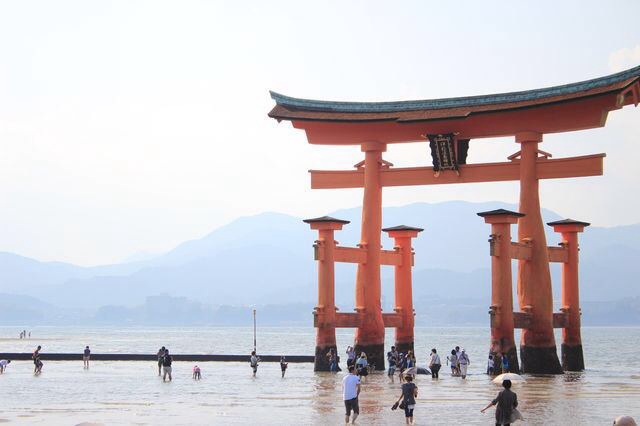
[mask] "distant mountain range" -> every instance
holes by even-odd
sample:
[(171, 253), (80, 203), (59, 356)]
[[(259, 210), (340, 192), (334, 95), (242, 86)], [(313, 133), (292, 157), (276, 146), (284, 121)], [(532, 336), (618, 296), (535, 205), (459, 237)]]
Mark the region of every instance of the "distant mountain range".
[[(308, 312), (316, 297), (316, 268), (311, 247), (317, 235), (299, 218), (277, 213), (265, 213), (249, 217), (243, 217), (217, 229), (200, 239), (188, 241), (164, 254), (138, 261), (97, 267), (83, 267), (57, 262), (42, 262), (9, 253), (0, 253), (0, 321), (51, 321), (81, 317), (95, 321), (115, 321), (126, 316), (131, 323), (145, 321), (145, 307), (168, 300), (175, 305), (186, 304), (182, 315), (185, 321), (206, 322), (207, 318), (215, 318), (221, 307), (262, 305), (280, 306), (279, 311), (299, 319), (293, 308), (288, 310), (282, 307), (303, 307)], [(437, 305), (441, 307), (442, 315), (456, 307), (468, 306), (457, 318), (468, 318), (468, 322), (484, 321), (490, 295), (490, 262), (487, 239), (491, 229), (475, 213), (496, 208), (516, 209), (516, 206), (498, 202), (478, 203), (455, 201), (435, 204), (421, 203), (383, 209), (384, 227), (402, 224), (426, 228), (415, 241), (414, 298), (418, 318), (432, 318)], [(640, 295), (634, 264), (639, 254), (635, 242), (640, 241), (640, 224), (609, 228), (588, 227), (580, 236), (581, 252), (581, 293), (585, 323), (591, 314), (584, 307), (593, 305), (601, 323), (608, 317), (618, 324), (614, 308), (621, 299), (634, 300)], [(351, 310), (353, 304), (355, 265), (339, 264), (336, 269), (336, 299), (342, 310)], [(354, 246), (359, 240), (361, 210), (356, 208), (328, 213), (332, 216), (352, 221), (335, 235), (342, 245)], [(392, 267), (384, 267), (383, 272), (383, 306), (388, 310), (392, 304)], [(554, 291), (559, 296), (559, 265), (553, 265)], [(549, 227), (547, 236), (549, 246), (557, 244), (558, 237)], [(561, 219), (556, 213), (543, 210), (544, 221)], [(392, 248), (393, 242), (384, 236), (384, 248)], [(153, 299), (161, 294), (165, 299)], [(610, 308), (613, 313), (604, 315)]]

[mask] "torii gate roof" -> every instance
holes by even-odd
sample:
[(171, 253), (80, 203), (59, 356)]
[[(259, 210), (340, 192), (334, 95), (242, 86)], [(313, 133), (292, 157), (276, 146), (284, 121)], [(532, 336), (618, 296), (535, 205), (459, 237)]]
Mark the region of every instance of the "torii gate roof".
[[(293, 121), (295, 127), (306, 129), (310, 143), (331, 144), (347, 144), (358, 143), (364, 140), (379, 140), (383, 142), (407, 142), (419, 139), (425, 131), (431, 133), (460, 132), (463, 137), (483, 137), (511, 135), (523, 131), (536, 131), (542, 133), (562, 132), (603, 126), (608, 112), (632, 103), (637, 105), (640, 99), (640, 65), (627, 70), (607, 76), (564, 85), (524, 91), (464, 97), (409, 101), (385, 102), (336, 102), (295, 98), (270, 92), (276, 104), (269, 114), (273, 119)], [(345, 126), (331, 126), (331, 135), (321, 135), (329, 129), (322, 124), (350, 124), (349, 139), (336, 139), (336, 130)], [(370, 133), (357, 124), (367, 124)], [(414, 127), (418, 132), (408, 130)], [(402, 124), (403, 130), (397, 128)]]

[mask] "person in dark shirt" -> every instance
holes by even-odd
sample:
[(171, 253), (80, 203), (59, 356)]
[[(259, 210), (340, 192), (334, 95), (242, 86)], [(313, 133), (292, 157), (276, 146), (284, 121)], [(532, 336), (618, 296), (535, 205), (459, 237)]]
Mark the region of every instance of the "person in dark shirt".
[(167, 376), (168, 374), (169, 381), (172, 381), (172, 358), (169, 354), (169, 350), (165, 348), (165, 352), (164, 355), (162, 359), (163, 377), (163, 382), (166, 381)]
[(84, 369), (89, 369), (90, 351), (91, 353), (89, 346), (86, 346), (83, 353), (83, 359)]
[(413, 415), (416, 402), (415, 399), (418, 394), (418, 390), (417, 386), (413, 382), (413, 375), (406, 375), (404, 384), (401, 385), (402, 392), (393, 408), (399, 404), (401, 400), (403, 401), (400, 408), (404, 408), (405, 414), (406, 424), (413, 424)]
[(516, 394), (510, 390), (512, 384), (510, 380), (504, 380), (502, 384), (504, 388), (497, 396), (494, 400), (493, 400), (484, 408), (480, 411), (483, 413), (492, 406), (496, 406), (495, 421), (495, 426), (504, 425), (510, 425), (513, 411), (518, 405)]
[(158, 376), (161, 376), (162, 360), (165, 354), (166, 348), (163, 346), (158, 350), (157, 355), (157, 360), (158, 372)]
[(391, 349), (392, 350), (387, 353), (387, 359), (389, 366), (388, 371), (388, 375), (390, 378), (392, 383), (393, 383), (398, 361), (398, 353), (395, 346), (392, 346)]
[(280, 363), (282, 378), (284, 378), (286, 370), (287, 370), (288, 364), (286, 361), (285, 356), (281, 356)]
[(43, 365), (42, 361), (40, 359), (40, 355), (41, 347), (39, 344), (38, 346), (34, 352), (33, 351), (32, 357), (34, 364), (34, 374), (37, 375), (41, 373)]

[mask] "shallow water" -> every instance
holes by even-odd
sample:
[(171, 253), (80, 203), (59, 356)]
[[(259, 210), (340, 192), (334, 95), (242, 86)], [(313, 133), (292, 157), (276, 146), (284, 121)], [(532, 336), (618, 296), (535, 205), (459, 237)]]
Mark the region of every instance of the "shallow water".
[[(311, 364), (291, 364), (284, 379), (280, 378), (279, 366), (274, 363), (261, 363), (257, 378), (252, 378), (248, 363), (200, 363), (204, 378), (197, 383), (191, 379), (192, 363), (174, 362), (174, 382), (165, 384), (158, 378), (155, 364), (147, 362), (93, 362), (90, 371), (83, 370), (81, 362), (46, 362), (41, 376), (33, 377), (31, 363), (14, 361), (0, 378), (0, 419), (19, 424), (78, 424), (83, 422), (109, 424), (336, 424), (342, 423), (341, 374), (313, 373)], [(640, 328), (584, 328), (583, 333), (587, 369), (584, 373), (542, 377), (527, 377), (527, 383), (515, 387), (526, 424), (610, 424), (616, 415), (627, 414), (640, 418), (640, 360), (632, 344), (640, 339)], [(10, 338), (20, 332), (16, 328), (0, 328), (0, 352), (30, 351), (39, 343), (46, 352), (79, 352), (88, 343), (95, 352), (124, 352), (153, 353), (163, 344), (176, 353), (245, 353), (252, 347), (252, 329), (211, 327), (194, 329), (164, 328), (85, 329), (81, 328), (35, 328), (29, 341)], [(451, 377), (444, 365), (439, 382), (418, 375), (419, 395), (415, 414), (417, 424), (492, 424), (492, 412), (483, 415), (478, 412), (499, 390), (485, 374), (488, 330), (484, 328), (419, 328), (415, 332), (420, 366), (425, 364), (428, 350), (435, 345), (442, 352), (457, 344), (465, 347), (471, 356), (470, 375), (466, 381)], [(399, 393), (399, 383), (391, 384), (385, 373), (375, 373), (366, 379), (361, 397), (361, 424), (404, 424), (402, 412), (389, 410)], [(314, 337), (312, 328), (259, 328), (257, 349), (264, 354), (308, 354), (313, 351)], [(339, 347), (345, 347), (353, 336), (349, 330), (340, 330)]]

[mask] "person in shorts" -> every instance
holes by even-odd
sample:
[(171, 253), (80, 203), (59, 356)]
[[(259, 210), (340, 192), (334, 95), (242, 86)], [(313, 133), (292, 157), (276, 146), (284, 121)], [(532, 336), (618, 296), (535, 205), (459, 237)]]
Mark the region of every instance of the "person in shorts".
[(398, 353), (395, 346), (392, 346), (390, 351), (387, 354), (387, 359), (389, 366), (388, 371), (388, 375), (391, 379), (392, 383), (393, 382), (397, 364), (398, 362)]
[(83, 353), (83, 359), (84, 369), (89, 369), (90, 351), (91, 353), (89, 346), (86, 346)]
[(39, 344), (34, 352), (33, 351), (32, 357), (34, 364), (34, 374), (37, 375), (41, 373), (43, 365), (42, 361), (40, 359), (40, 355), (41, 347)]
[(457, 376), (458, 374), (458, 369), (457, 362), (458, 360), (457, 355), (455, 349), (451, 349), (451, 355), (447, 357), (447, 361), (448, 365), (450, 362), (451, 371), (451, 375), (453, 376)]
[(0, 374), (3, 374), (6, 369), (8, 364), (11, 363), (11, 360), (2, 359), (1, 361), (0, 359)]
[[(349, 423), (351, 418), (351, 423), (354, 424), (359, 414), (359, 408), (358, 399), (361, 389), (361, 383), (356, 371), (355, 367), (352, 365), (348, 367), (348, 374), (343, 379), (342, 385), (344, 405), (345, 405), (345, 424)], [(353, 415), (350, 414), (353, 410)]]
[(165, 349), (165, 351), (164, 355), (162, 359), (163, 377), (163, 382), (166, 381), (167, 375), (171, 383), (172, 379), (172, 358), (169, 353), (169, 349)]
[(413, 416), (414, 410), (416, 403), (415, 399), (418, 394), (418, 390), (417, 386), (413, 382), (413, 375), (405, 375), (405, 382), (402, 386), (402, 392), (395, 405), (394, 404), (394, 409), (398, 405), (402, 399), (402, 402), (401, 408), (404, 408), (405, 414), (406, 424), (413, 424)]

